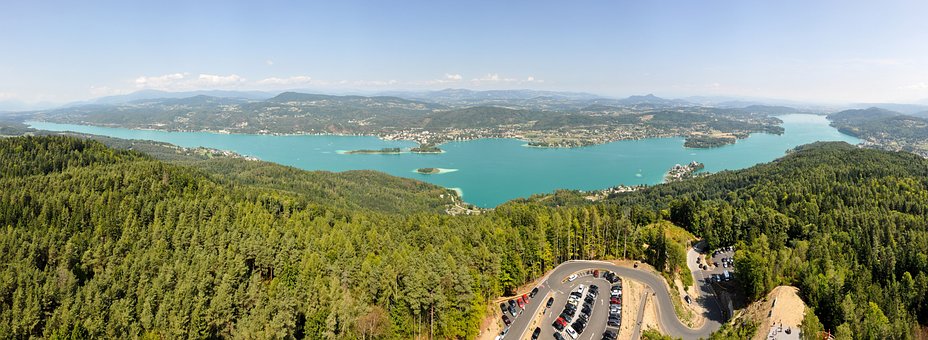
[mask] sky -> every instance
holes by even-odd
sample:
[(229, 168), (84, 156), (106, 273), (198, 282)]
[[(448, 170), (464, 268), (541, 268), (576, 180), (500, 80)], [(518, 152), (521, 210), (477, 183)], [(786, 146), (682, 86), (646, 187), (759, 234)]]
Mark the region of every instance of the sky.
[(422, 90), (452, 88), (580, 91), (615, 97), (651, 93), (664, 97), (717, 96), (772, 98), (823, 103), (892, 102), (920, 102), (928, 99), (928, 1), (754, 1), (750, 0), (664, 1), (213, 1), (4, 1), (0, 2), (0, 101), (45, 102), (59, 103), (150, 89), (173, 91), (211, 89), (275, 91), (300, 88), (328, 92)]

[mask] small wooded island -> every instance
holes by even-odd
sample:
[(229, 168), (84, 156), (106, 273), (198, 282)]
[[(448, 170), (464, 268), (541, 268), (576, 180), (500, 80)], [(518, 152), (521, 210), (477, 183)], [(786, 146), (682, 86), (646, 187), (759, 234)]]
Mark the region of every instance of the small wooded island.
[(401, 153), (401, 148), (383, 148), (378, 150), (370, 150), (366, 149), (349, 151), (345, 152), (345, 154), (397, 154)]
[(441, 172), (441, 170), (437, 168), (419, 168), (415, 171), (418, 173), (423, 174), (437, 174)]
[(733, 144), (736, 142), (737, 138), (731, 135), (717, 136), (701, 135), (687, 136), (683, 147), (692, 148), (710, 148)]
[(434, 145), (430, 144), (421, 144), (420, 146), (410, 149), (410, 152), (417, 153), (441, 153), (444, 151), (443, 150)]

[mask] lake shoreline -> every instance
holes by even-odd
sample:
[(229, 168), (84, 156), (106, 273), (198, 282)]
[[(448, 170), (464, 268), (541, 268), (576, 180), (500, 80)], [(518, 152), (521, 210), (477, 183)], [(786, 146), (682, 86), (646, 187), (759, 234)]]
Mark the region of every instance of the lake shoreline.
[[(417, 179), (447, 188), (462, 188), (466, 193), (465, 201), (484, 208), (490, 208), (516, 198), (551, 192), (559, 189), (588, 191), (618, 186), (655, 185), (662, 183), (667, 169), (678, 163), (684, 164), (695, 159), (704, 163), (706, 173), (740, 169), (775, 160), (796, 146), (817, 141), (843, 141), (857, 145), (861, 140), (836, 131), (823, 116), (795, 115), (783, 118), (786, 131), (783, 135), (755, 133), (735, 144), (719, 148), (701, 149), (685, 148), (684, 137), (626, 140), (577, 148), (550, 148), (526, 147), (524, 140), (513, 138), (487, 138), (448, 142), (441, 146), (447, 153), (435, 154), (417, 154), (406, 151), (417, 145), (407, 141), (386, 141), (375, 136), (306, 136), (297, 138), (239, 134), (187, 133), (100, 127), (82, 125), (30, 122), (33, 128), (52, 131), (71, 131), (127, 139), (139, 139), (170, 143), (184, 147), (200, 146), (251, 155), (262, 160), (312, 171), (376, 170), (395, 176)], [(400, 148), (403, 153), (392, 155), (347, 157), (339, 154), (338, 150), (375, 150), (384, 148)], [(452, 174), (421, 174), (414, 170), (422, 168), (438, 168), (438, 165), (461, 170)]]

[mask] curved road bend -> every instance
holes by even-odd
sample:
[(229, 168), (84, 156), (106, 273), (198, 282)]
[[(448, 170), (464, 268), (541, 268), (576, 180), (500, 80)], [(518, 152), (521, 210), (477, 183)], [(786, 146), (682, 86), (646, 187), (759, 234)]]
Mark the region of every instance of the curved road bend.
[[(509, 336), (520, 340), (529, 334), (528, 328), (533, 315), (537, 314), (547, 300), (543, 298), (556, 291), (569, 292), (577, 282), (561, 282), (572, 273), (596, 269), (612, 271), (624, 279), (634, 280), (650, 287), (654, 294), (654, 301), (657, 305), (660, 326), (665, 333), (674, 337), (680, 337), (684, 339), (693, 339), (708, 338), (710, 334), (720, 328), (723, 322), (722, 313), (713, 302), (708, 300), (715, 298), (704, 294), (697, 300), (707, 309), (706, 321), (702, 327), (697, 329), (690, 328), (679, 320), (676, 315), (668, 288), (663, 278), (649, 271), (619, 266), (611, 263), (598, 261), (568, 261), (555, 268), (540, 284), (538, 294), (526, 306), (522, 316), (516, 318), (510, 327)], [(699, 285), (703, 293), (709, 293), (708, 282), (701, 278), (694, 278)], [(541, 327), (551, 327), (551, 324), (542, 324)]]

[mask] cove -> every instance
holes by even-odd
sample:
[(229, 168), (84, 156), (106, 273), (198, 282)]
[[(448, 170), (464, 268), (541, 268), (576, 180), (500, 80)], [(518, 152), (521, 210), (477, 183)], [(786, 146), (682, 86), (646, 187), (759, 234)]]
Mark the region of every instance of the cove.
[[(659, 184), (668, 169), (674, 165), (697, 161), (705, 164), (705, 171), (713, 172), (745, 168), (783, 156), (786, 151), (799, 145), (820, 141), (844, 141), (854, 145), (860, 142), (857, 138), (843, 134), (831, 127), (824, 116), (804, 114), (779, 115), (786, 133), (779, 135), (757, 133), (732, 145), (709, 149), (683, 148), (684, 138), (655, 138), (619, 141), (600, 145), (575, 148), (542, 148), (526, 147), (524, 141), (509, 139), (485, 139), (445, 143), (440, 147), (447, 152), (436, 154), (342, 154), (338, 151), (395, 147), (404, 148), (415, 147), (416, 143), (408, 141), (387, 141), (371, 136), (343, 136), (313, 135), (281, 136), (140, 130), (42, 122), (26, 122), (33, 128), (52, 131), (70, 131), (128, 139), (154, 140), (186, 147), (206, 147), (232, 151), (264, 160), (308, 170), (341, 171), (367, 169), (382, 171), (391, 175), (417, 179), (446, 187), (459, 189), (465, 201), (481, 207), (493, 207), (512, 199), (560, 189), (596, 190), (618, 185)], [(436, 174), (419, 174), (414, 171), (419, 168), (455, 169)]]

